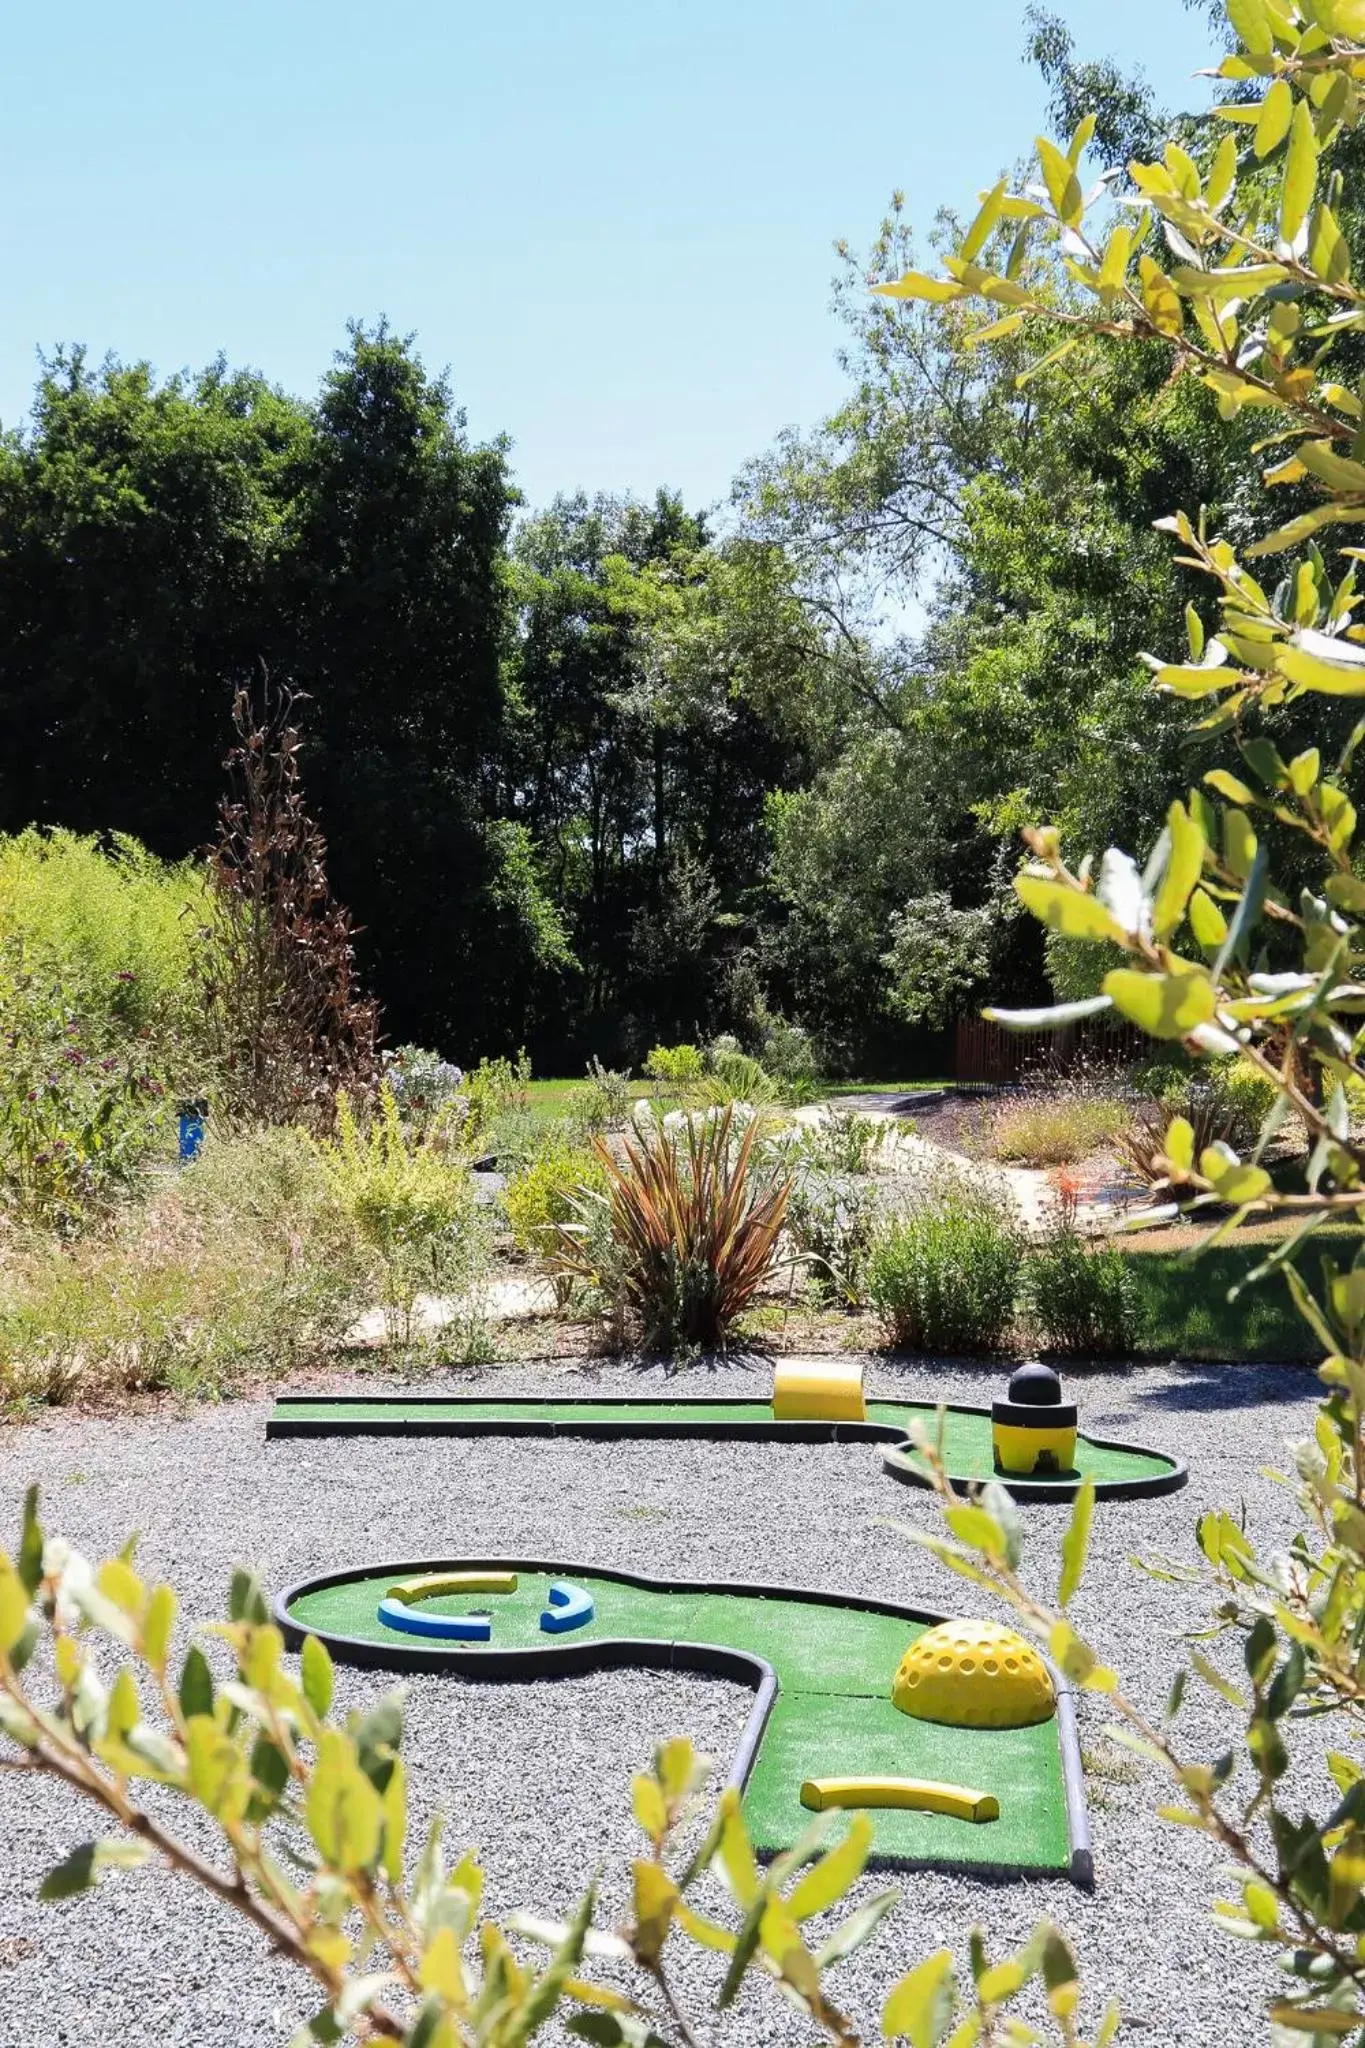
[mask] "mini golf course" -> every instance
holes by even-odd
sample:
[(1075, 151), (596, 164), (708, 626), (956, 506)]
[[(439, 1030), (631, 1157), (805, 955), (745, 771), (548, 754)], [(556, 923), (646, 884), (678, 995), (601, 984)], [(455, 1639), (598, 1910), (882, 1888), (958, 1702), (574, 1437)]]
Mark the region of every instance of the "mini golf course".
[[(315, 1633), (339, 1662), (505, 1682), (553, 1679), (599, 1668), (634, 1666), (688, 1671), (747, 1684), (757, 1697), (725, 1781), (739, 1789), (755, 1846), (768, 1855), (790, 1848), (811, 1820), (800, 1799), (803, 1780), (886, 1774), (972, 1786), (998, 1800), (998, 1818), (976, 1823), (938, 1812), (882, 1809), (875, 1814), (874, 1862), (962, 1868), (982, 1875), (1056, 1874), (1088, 1887), (1094, 1874), (1072, 1695), (1056, 1679), (1056, 1714), (1032, 1725), (1001, 1728), (954, 1726), (914, 1718), (891, 1703), (891, 1680), (908, 1646), (944, 1617), (918, 1608), (842, 1594), (726, 1582), (664, 1581), (613, 1569), (544, 1560), (457, 1558), (361, 1567), (309, 1579), (281, 1595), (275, 1613), (291, 1648)], [(514, 1592), (440, 1594), (424, 1602), (432, 1617), (480, 1614), (492, 1617), (489, 1643), (420, 1640), (397, 1632), (378, 1613), (395, 1583), (419, 1574), (516, 1573)], [(552, 1583), (566, 1581), (591, 1601), (591, 1619), (568, 1635), (547, 1640), (541, 1616), (550, 1610)], [(347, 1403), (304, 1404), (349, 1415)], [(434, 1404), (364, 1403), (387, 1414), (393, 1407)], [(478, 1403), (482, 1411), (500, 1411), (513, 1403)], [(506, 1427), (499, 1412), (485, 1417), (494, 1429)], [(740, 1404), (695, 1404), (724, 1412)]]
[[(333, 1396), (325, 1399), (288, 1394), (277, 1401), (265, 1429), (269, 1438), (376, 1436), (560, 1435), (595, 1439), (682, 1437), (798, 1444), (869, 1442), (884, 1444), (883, 1468), (896, 1479), (922, 1486), (930, 1483), (911, 1434), (918, 1428), (933, 1440), (940, 1411), (934, 1403), (867, 1402), (867, 1421), (776, 1420), (770, 1403), (758, 1400), (626, 1400), (604, 1396), (559, 1402), (531, 1398)], [(1078, 1434), (1074, 1469), (1052, 1475), (1002, 1476), (994, 1468), (990, 1408), (951, 1406), (943, 1409), (943, 1456), (954, 1486), (963, 1491), (997, 1477), (1020, 1501), (1071, 1501), (1084, 1477), (1093, 1476), (1097, 1499), (1133, 1499), (1173, 1492), (1187, 1483), (1187, 1469), (1181, 1461), (1160, 1451)]]

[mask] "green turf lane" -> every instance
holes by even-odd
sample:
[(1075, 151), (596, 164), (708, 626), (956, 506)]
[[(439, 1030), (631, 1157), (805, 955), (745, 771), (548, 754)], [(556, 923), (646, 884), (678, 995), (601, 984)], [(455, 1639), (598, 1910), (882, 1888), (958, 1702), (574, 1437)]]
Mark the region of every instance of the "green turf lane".
[[(275, 1405), (276, 1420), (356, 1425), (369, 1422), (396, 1434), (409, 1426), (416, 1435), (433, 1424), (456, 1424), (465, 1421), (484, 1426), (501, 1422), (572, 1431), (575, 1425), (614, 1424), (628, 1435), (631, 1425), (670, 1425), (683, 1430), (690, 1424), (767, 1425), (773, 1421), (771, 1403), (727, 1401), (515, 1402), (479, 1399), (399, 1398), (344, 1402), (286, 1397)], [(944, 1446), (947, 1468), (956, 1478), (985, 1480), (994, 1477), (989, 1414), (951, 1407), (946, 1412)], [(1111, 1448), (1090, 1442), (1082, 1432), (1077, 1441), (1076, 1471), (1100, 1481), (1146, 1480), (1171, 1470), (1171, 1459), (1136, 1447)], [(932, 1404), (871, 1401), (866, 1408), (869, 1421), (891, 1425), (908, 1435), (916, 1425), (933, 1434), (937, 1413)]]
[[(915, 1862), (976, 1863), (1066, 1873), (1069, 1851), (1057, 1722), (1011, 1731), (958, 1730), (917, 1721), (894, 1710), (888, 1694), (896, 1665), (923, 1626), (895, 1616), (801, 1599), (641, 1587), (585, 1573), (571, 1576), (595, 1598), (594, 1622), (564, 1638), (549, 1637), (538, 1627), (551, 1579), (526, 1571), (514, 1595), (444, 1596), (422, 1604), (431, 1613), (487, 1612), (492, 1616), (494, 1648), (582, 1644), (594, 1636), (721, 1645), (759, 1655), (776, 1670), (780, 1692), (745, 1793), (745, 1813), (757, 1846), (772, 1853), (790, 1846), (811, 1819), (798, 1800), (803, 1777), (877, 1773), (951, 1780), (999, 1796), (1000, 1820), (978, 1826), (945, 1816), (881, 1810), (873, 1813), (876, 1852), (887, 1859)], [(399, 1647), (413, 1643), (378, 1621), (377, 1609), (394, 1576), (375, 1574), (301, 1593), (291, 1602), (289, 1617), (301, 1628)]]

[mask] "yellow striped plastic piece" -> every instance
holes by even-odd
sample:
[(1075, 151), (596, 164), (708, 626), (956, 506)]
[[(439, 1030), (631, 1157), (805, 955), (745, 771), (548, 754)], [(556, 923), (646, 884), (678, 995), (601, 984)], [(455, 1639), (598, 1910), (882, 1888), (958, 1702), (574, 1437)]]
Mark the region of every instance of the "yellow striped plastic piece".
[(448, 1574), (431, 1574), (396, 1583), (388, 1588), (386, 1598), (408, 1604), (443, 1595), (459, 1595), (479, 1593), (511, 1593), (517, 1590), (518, 1582), (517, 1573), (508, 1571), (464, 1571)]
[(800, 1803), (809, 1810), (822, 1811), (828, 1808), (894, 1808), (935, 1812), (978, 1824), (999, 1819), (999, 1801), (994, 1795), (951, 1783), (894, 1777), (807, 1779), (801, 1786)]
[(775, 1420), (841, 1421), (860, 1422), (866, 1420), (862, 1363), (856, 1360), (825, 1359), (804, 1365), (779, 1361), (774, 1370), (773, 1411)]

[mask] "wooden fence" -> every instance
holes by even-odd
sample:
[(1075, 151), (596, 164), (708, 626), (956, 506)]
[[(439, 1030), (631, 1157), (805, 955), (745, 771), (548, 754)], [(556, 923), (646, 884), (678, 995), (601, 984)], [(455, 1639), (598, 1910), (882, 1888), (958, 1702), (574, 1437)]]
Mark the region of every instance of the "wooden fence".
[(1024, 1084), (1033, 1079), (1046, 1084), (1084, 1067), (1117, 1067), (1139, 1059), (1152, 1042), (1136, 1027), (1092, 1018), (1048, 1031), (1015, 1032), (980, 1017), (963, 1017), (956, 1022), (955, 1079), (962, 1086), (1000, 1087)]

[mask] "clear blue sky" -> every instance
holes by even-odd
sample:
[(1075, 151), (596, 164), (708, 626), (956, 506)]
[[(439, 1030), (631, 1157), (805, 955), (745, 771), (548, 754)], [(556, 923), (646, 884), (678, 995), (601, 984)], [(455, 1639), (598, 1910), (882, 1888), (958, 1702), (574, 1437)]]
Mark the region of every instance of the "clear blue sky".
[[(313, 393), (349, 318), (387, 314), (437, 368), (448, 364), (475, 435), (511, 434), (515, 471), (533, 504), (562, 489), (681, 487), (693, 503), (722, 498), (737, 467), (787, 423), (811, 423), (841, 392), (829, 290), (835, 237), (869, 241), (892, 187), (905, 187), (917, 223), (970, 196), (1026, 145), (1042, 119), (1042, 84), (1021, 62), (1023, 0), (393, 0), (237, 0), (217, 8), (178, 0), (68, 0), (64, 7), (8, 6), (0, 23), (0, 252), (0, 420), (13, 425), (29, 406), (38, 347), (74, 340), (170, 371), (225, 354), (298, 392)], [(1055, 0), (1085, 52), (1142, 64), (1168, 104), (1197, 104), (1207, 89), (1188, 75), (1208, 58), (1203, 29), (1177, 0), (1119, 9), (1109, 0)]]

